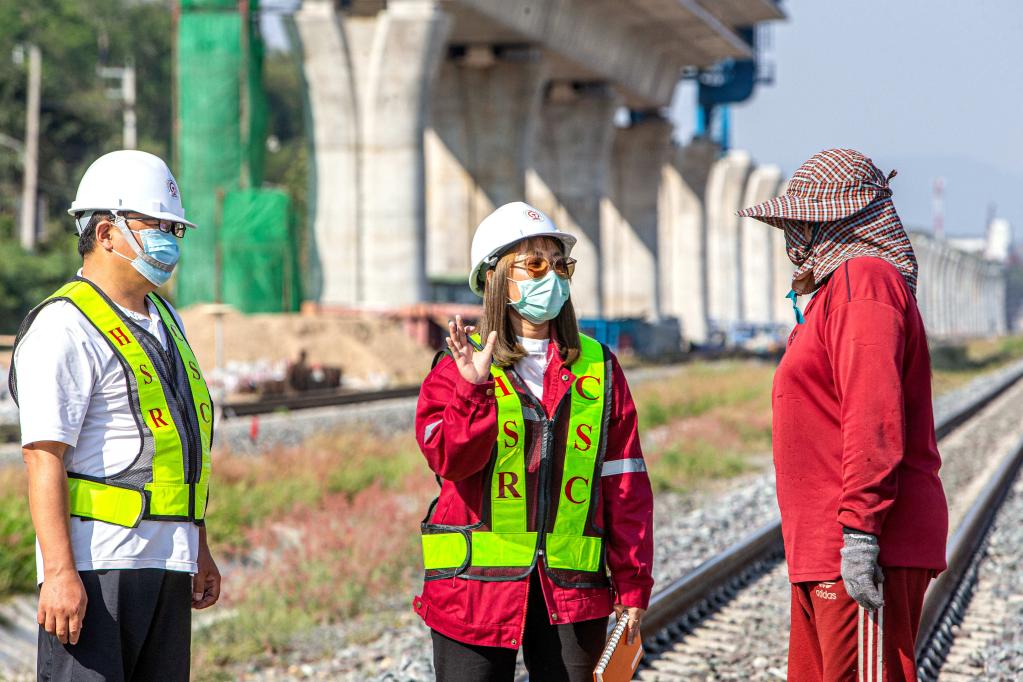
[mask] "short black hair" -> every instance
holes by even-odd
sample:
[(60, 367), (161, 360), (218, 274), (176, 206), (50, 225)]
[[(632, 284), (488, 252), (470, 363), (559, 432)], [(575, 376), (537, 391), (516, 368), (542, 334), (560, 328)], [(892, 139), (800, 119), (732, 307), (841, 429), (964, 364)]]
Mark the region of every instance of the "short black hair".
[[(99, 223), (105, 220), (114, 220), (114, 215), (108, 212), (95, 212), (92, 215), (86, 227), (80, 234), (78, 242), (78, 252), (83, 258), (95, 249), (96, 241), (96, 229)], [(80, 219), (80, 215), (75, 217), (76, 222)]]

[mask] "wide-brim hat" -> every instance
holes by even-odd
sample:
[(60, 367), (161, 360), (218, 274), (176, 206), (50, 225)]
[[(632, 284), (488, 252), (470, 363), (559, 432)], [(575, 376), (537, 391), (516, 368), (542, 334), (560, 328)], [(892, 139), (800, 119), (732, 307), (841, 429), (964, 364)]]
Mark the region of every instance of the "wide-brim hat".
[(817, 222), (830, 222), (844, 219), (861, 211), (875, 201), (891, 197), (889, 182), (895, 175), (895, 170), (886, 176), (870, 159), (857, 151), (849, 149), (829, 149), (816, 154), (799, 167), (788, 182), (785, 194), (739, 211), (738, 216), (755, 218), (777, 227), (784, 227), (788, 221)]

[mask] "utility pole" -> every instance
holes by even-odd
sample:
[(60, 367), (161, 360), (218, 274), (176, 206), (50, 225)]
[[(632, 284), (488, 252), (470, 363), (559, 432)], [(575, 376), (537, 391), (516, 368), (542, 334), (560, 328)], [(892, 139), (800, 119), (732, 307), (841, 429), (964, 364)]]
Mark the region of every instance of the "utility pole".
[(109, 99), (122, 101), (123, 131), (123, 149), (137, 149), (136, 80), (136, 72), (132, 58), (128, 58), (124, 67), (97, 67), (97, 73), (101, 78), (119, 81), (116, 86), (107, 90), (106, 94)]
[[(27, 250), (34, 250), (37, 240), (36, 219), (38, 176), (38, 154), (41, 84), (41, 53), (38, 46), (31, 44), (26, 46), (28, 54), (28, 83), (24, 150), (23, 185), (21, 206), (20, 235), (22, 246)], [(24, 49), (15, 51), (15, 62), (24, 58)]]

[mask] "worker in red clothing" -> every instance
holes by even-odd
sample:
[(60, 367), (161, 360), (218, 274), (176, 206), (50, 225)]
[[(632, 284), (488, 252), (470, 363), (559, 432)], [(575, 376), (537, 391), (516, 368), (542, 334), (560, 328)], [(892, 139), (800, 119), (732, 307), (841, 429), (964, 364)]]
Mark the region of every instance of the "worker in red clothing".
[(916, 680), (915, 642), (925, 590), (930, 580), (945, 567), (947, 504), (938, 474), (940, 463), (933, 423), (930, 366), (925, 330), (916, 303), (917, 265), (913, 250), (891, 200), (890, 180), (870, 160), (854, 150), (832, 149), (816, 154), (796, 171), (784, 195), (739, 212), (784, 230), (788, 255), (795, 266), (792, 295), (814, 293), (803, 319), (797, 306), (797, 322), (775, 376), (773, 390), (773, 443), (778, 498), (792, 593), (788, 679), (802, 682), (848, 680)]
[(606, 346), (579, 333), (569, 288), (576, 261), (569, 256), (576, 238), (559, 230), (543, 212), (519, 201), (501, 207), (480, 224), (473, 239), (470, 286), (485, 302), (479, 337), (458, 318), (449, 325), (448, 351), (423, 382), (416, 415), (416, 440), (442, 486), (422, 525), (425, 584), (413, 607), (432, 630), (435, 669), (439, 682), (513, 681), (519, 646), (532, 679), (539, 682), (589, 682), (604, 645), (609, 613), (629, 614), (629, 640), (636, 639), (653, 583), (652, 493), (639, 441), (635, 406), (619, 362)]

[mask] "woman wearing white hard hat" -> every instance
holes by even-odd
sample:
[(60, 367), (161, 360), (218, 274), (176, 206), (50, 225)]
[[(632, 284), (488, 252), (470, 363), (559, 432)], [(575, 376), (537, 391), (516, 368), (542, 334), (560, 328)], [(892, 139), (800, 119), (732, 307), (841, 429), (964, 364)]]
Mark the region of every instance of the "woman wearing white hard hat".
[(424, 381), (417, 409), (416, 438), (442, 489), (422, 524), (425, 582), (413, 606), (432, 631), (437, 680), (467, 682), (513, 679), (519, 646), (533, 681), (589, 681), (603, 647), (609, 613), (628, 614), (630, 641), (639, 635), (639, 625), (652, 588), (652, 495), (638, 437), (635, 407), (618, 361), (607, 347), (579, 333), (570, 294), (575, 238), (559, 230), (541, 211), (517, 201), (501, 207), (480, 224), (473, 239), (470, 288), (484, 299), (478, 335), (459, 318), (449, 323), (448, 350)]

